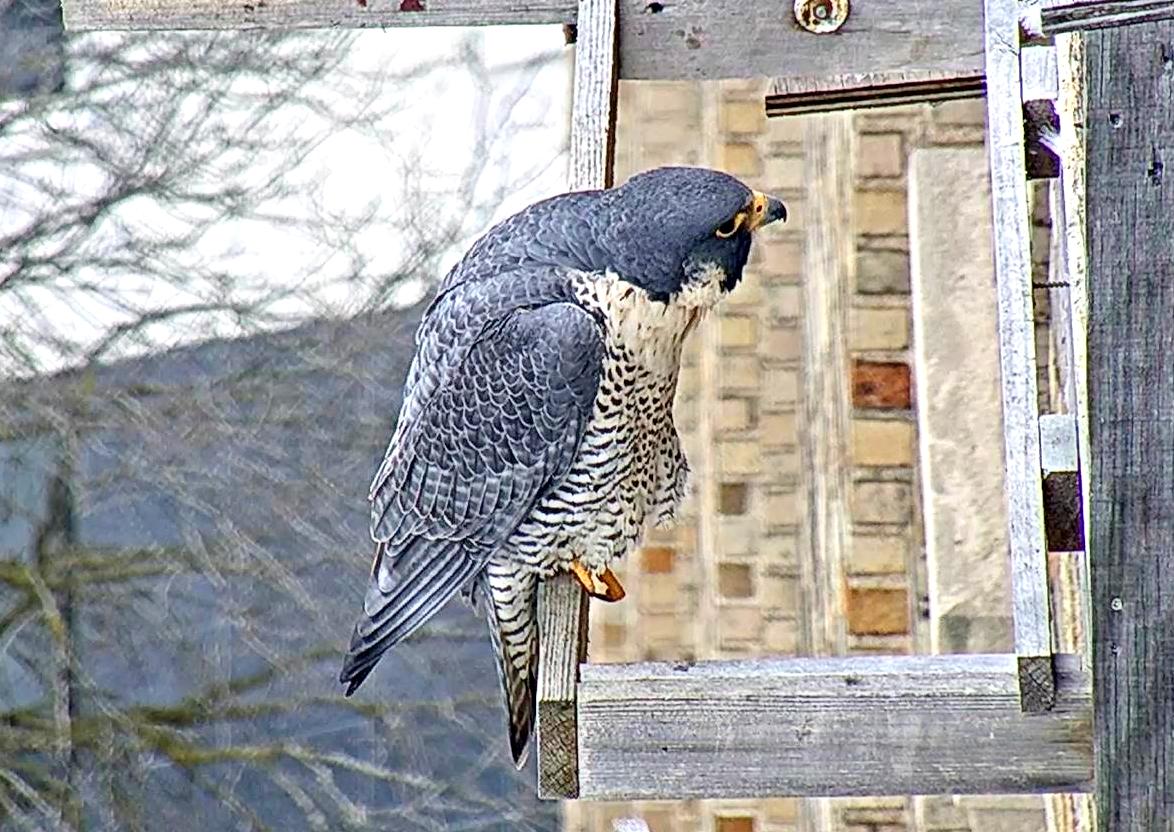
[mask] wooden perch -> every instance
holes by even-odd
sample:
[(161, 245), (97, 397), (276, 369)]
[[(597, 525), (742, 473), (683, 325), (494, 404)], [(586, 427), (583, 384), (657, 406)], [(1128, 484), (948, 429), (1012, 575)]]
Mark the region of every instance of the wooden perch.
[(583, 666), (579, 694), (579, 796), (587, 799), (628, 800), (972, 793), (1030, 793), (1089, 790), (1092, 773), (1090, 680), (1075, 656), (1056, 656), (1056, 698), (1053, 710), (1038, 715), (1020, 709), (1018, 660), (1015, 655), (968, 655), (766, 660)]

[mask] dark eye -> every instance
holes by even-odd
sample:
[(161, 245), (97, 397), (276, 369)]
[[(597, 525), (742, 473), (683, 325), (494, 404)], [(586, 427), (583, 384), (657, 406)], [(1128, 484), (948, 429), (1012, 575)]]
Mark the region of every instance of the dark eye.
[(719, 226), (715, 233), (720, 238), (728, 238), (735, 234), (742, 224), (744, 218), (744, 214), (740, 212), (726, 222)]

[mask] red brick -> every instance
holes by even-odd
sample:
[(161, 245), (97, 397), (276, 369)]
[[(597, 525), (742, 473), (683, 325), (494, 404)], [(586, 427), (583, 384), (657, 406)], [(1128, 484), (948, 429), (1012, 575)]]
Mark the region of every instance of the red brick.
[(910, 409), (912, 402), (911, 379), (910, 367), (906, 364), (895, 362), (871, 362), (858, 360), (853, 363), (852, 376), (853, 404), (857, 408), (896, 409), (905, 410)]

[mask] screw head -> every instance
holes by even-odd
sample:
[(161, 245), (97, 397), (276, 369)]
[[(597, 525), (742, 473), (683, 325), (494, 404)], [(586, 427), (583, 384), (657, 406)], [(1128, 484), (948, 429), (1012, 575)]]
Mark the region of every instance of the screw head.
[(793, 8), (796, 21), (803, 29), (816, 34), (824, 34), (833, 32), (839, 29), (847, 19), (849, 14), (849, 0), (794, 0)]

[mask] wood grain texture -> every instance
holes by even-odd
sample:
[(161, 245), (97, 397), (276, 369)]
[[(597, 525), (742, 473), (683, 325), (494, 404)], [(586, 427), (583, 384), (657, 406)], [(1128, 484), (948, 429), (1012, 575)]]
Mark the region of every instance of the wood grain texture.
[(853, 217), (855, 138), (852, 113), (844, 112), (813, 117), (805, 122), (804, 161), (807, 168), (821, 175), (808, 177), (805, 254), (804, 309), (802, 328), (803, 386), (799, 431), (805, 521), (800, 526), (799, 552), (801, 591), (808, 628), (803, 648), (808, 655), (825, 656), (843, 652), (845, 644), (842, 570), (849, 530), (849, 419), (851, 370), (846, 348), (850, 297), (855, 282), (856, 240)]
[(794, 19), (790, 3), (734, 3), (717, 0), (682, 0), (663, 4), (660, 12), (651, 13), (645, 0), (622, 0), (620, 75), (626, 79), (704, 79), (742, 77), (815, 77), (903, 70), (910, 72), (938, 72), (971, 76), (982, 73), (982, 8), (970, 0), (873, 0), (853, 4), (847, 23), (833, 35), (812, 34), (800, 28)]
[(579, 0), (571, 125), (571, 159), (570, 186), (572, 190), (603, 188), (611, 186), (614, 155), (617, 83), (617, 0)]
[[(580, 585), (568, 573), (542, 583), (539, 598), (540, 650), (537, 727), (539, 797), (545, 799), (572, 799), (578, 796), (577, 728), (575, 714), (576, 686), (580, 664), (587, 660), (588, 600)], [(611, 185), (613, 165), (617, 87), (616, 68), (616, 0), (579, 0), (571, 126), (570, 186), (572, 190), (604, 188)]]
[(802, 76), (775, 78), (766, 100), (767, 116), (775, 116), (892, 106), (979, 97), (985, 94), (985, 79), (981, 73), (935, 72), (915, 72), (899, 70), (890, 72), (877, 72), (815, 77)]
[(1040, 26), (1043, 35), (1048, 36), (1065, 33), (1140, 23), (1174, 19), (1174, 3), (1169, 0), (1044, 0), (1038, 7)]
[(665, 799), (956, 793), (1026, 793), (1087, 790), (1092, 771), (1090, 682), (1074, 656), (1057, 656), (1057, 697), (1053, 709), (1043, 714), (1024, 714), (1019, 705), (1017, 656), (1010, 655), (867, 657), (584, 666), (579, 694), (581, 797), (597, 799)]
[(1091, 464), (1090, 476), (1093, 657), (1095, 680), (1097, 800), (1101, 832), (1169, 829), (1174, 815), (1174, 557), (1174, 339), (1174, 247), (1171, 243), (1174, 213), (1174, 21), (1087, 32), (1087, 194), (1089, 323), (1088, 343)]
[[(620, 76), (633, 79), (701, 79), (751, 77), (808, 77), (901, 71), (975, 77), (982, 72), (982, 9), (972, 0), (879, 0), (855, 5), (845, 26), (833, 35), (815, 35), (799, 28), (787, 3), (730, 3), (723, 0), (685, 0), (657, 5), (641, 0), (620, 0)], [(215, 29), (497, 24), (502, 23), (575, 23), (578, 7), (574, 0), (427, 0), (418, 3), (336, 0), (64, 0), (65, 25), (75, 31), (99, 29)]]
[(74, 31), (113, 29), (162, 29), (167, 30), (200, 29), (303, 28), (417, 26), (543, 23), (574, 23), (577, 4), (572, 0), (522, 0), (518, 2), (498, 0), (421, 0), (417, 2), (388, 2), (352, 0), (157, 0), (65, 0), (63, 7), (65, 26)]
[[(807, 170), (820, 172), (807, 178), (807, 214), (803, 292), (802, 361), (804, 367), (799, 432), (805, 522), (800, 524), (799, 543), (800, 595), (807, 624), (803, 642), (804, 653), (811, 656), (836, 656), (846, 651), (843, 568), (849, 536), (849, 442), (851, 369), (847, 353), (849, 312), (855, 284), (856, 237), (852, 211), (855, 183), (856, 134), (852, 112), (836, 112), (807, 119), (804, 129), (804, 160)], [(806, 832), (830, 832), (835, 828), (831, 801), (817, 800), (804, 805)]]
[[(1055, 37), (1058, 73), (1057, 110), (1062, 128), (1061, 177), (1051, 183), (1053, 229), (1049, 281), (1058, 285), (1050, 291), (1058, 382), (1053, 400), (1056, 409), (1075, 416), (1077, 427), (1077, 481), (1081, 529), (1087, 544), (1087, 462), (1088, 458), (1087, 379), (1087, 307), (1085, 289), (1084, 176), (1084, 38), (1078, 34), (1063, 34)], [(1058, 652), (1089, 656), (1089, 568), (1086, 547), (1084, 552), (1049, 554), (1053, 605), (1053, 630)], [(1047, 798), (1047, 832), (1088, 832), (1094, 828), (1095, 807), (1090, 794), (1056, 794)]]
[(538, 794), (541, 799), (572, 799), (578, 796), (578, 769), (576, 707), (576, 689), (580, 665), (586, 658), (588, 611), (588, 598), (582, 588), (570, 574), (562, 574), (539, 585), (539, 617), (540, 651), (536, 727), (538, 774)]
[[(988, 101), (987, 129), (991, 172), (995, 264), (998, 304), (1000, 366), (1003, 404), (1007, 492), (1012, 574), (1012, 605), (1017, 655), (1027, 658), (1046, 657), (1052, 653), (1038, 420), (1035, 343), (1024, 157), (1017, 0), (985, 0)], [(1036, 678), (1024, 675), (1024, 707), (1049, 700), (1039, 692)]]

